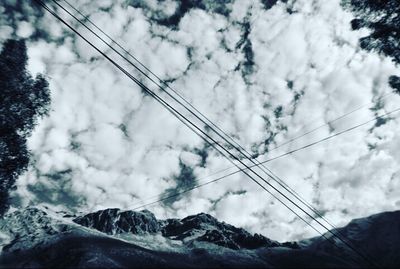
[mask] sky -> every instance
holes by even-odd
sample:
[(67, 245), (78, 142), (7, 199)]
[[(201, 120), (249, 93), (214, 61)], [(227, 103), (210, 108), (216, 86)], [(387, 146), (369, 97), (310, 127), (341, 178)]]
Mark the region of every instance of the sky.
[[(180, 1), (134, 0), (120, 0), (78, 1), (70, 0), (71, 4), (86, 15), (101, 28), (199, 110), (261, 161), (274, 157), (398, 108), (399, 98), (388, 85), (388, 77), (400, 73), (389, 58), (361, 50), (357, 39), (369, 33), (365, 30), (352, 32), (350, 25), (353, 15), (342, 8), (339, 0), (288, 0), (270, 6), (266, 2), (243, 0), (214, 2), (209, 1), (183, 6)], [(28, 142), (32, 155), (32, 163), (28, 171), (19, 178), (13, 197), (14, 207), (45, 205), (61, 210), (84, 213), (111, 207), (131, 209), (156, 200), (158, 195), (170, 194), (234, 171), (232, 164), (184, 125), (85, 42), (49, 14), (34, 8), (28, 1), (5, 0), (0, 17), (0, 44), (8, 38), (23, 38), (27, 41), (29, 61), (28, 68), (32, 74), (43, 73), (49, 80), (52, 99), (50, 115), (39, 123)], [(353, 219), (384, 211), (400, 209), (399, 167), (400, 161), (400, 124), (394, 113), (390, 119), (379, 124), (375, 122), (311, 147), (268, 163), (268, 167), (305, 200), (319, 210), (333, 224), (341, 226)], [(221, 220), (280, 241), (310, 237), (318, 234), (241, 172), (170, 200), (147, 207), (159, 218), (180, 217), (205, 212)], [(130, 66), (65, 13), (58, 9), (59, 14), (106, 53), (167, 100), (173, 102)], [(321, 125), (318, 130), (280, 147), (276, 147)], [(356, 112), (335, 122), (330, 121), (357, 108)], [(63, 0), (58, 2), (77, 15)], [(183, 110), (179, 109), (185, 115), (196, 120)]]

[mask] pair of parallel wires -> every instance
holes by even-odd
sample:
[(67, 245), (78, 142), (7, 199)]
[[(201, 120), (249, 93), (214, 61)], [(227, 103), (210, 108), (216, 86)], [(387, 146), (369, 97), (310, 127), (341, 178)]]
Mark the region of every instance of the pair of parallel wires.
[[(372, 259), (352, 246), (338, 234), (335, 226), (331, 224), (313, 207), (305, 201), (292, 189), (264, 165), (268, 161), (291, 154), (296, 151), (306, 148), (367, 124), (379, 118), (399, 111), (400, 108), (375, 118), (371, 120), (340, 132), (318, 141), (268, 160), (263, 162), (253, 159), (252, 155), (231, 137), (212, 122), (193, 106), (183, 97), (138, 60), (119, 44), (68, 2), (64, 1), (106, 36), (122, 50), (127, 53), (147, 71), (159, 80), (164, 87), (158, 83), (145, 72), (118, 51), (90, 28), (81, 20), (75, 16), (57, 1), (53, 1), (56, 5), (67, 13), (99, 39), (112, 50), (134, 67), (144, 76), (159, 87), (164, 92), (177, 103), (203, 123), (206, 128), (212, 131), (231, 147), (235, 149), (239, 154), (251, 162), (252, 165), (245, 164), (242, 160), (200, 128), (192, 121), (167, 102), (159, 95), (150, 89), (138, 79), (132, 75), (124, 68), (108, 56), (67, 22), (40, 0), (34, 0), (40, 5), (79, 36), (116, 67), (132, 80), (148, 94), (156, 100), (176, 117), (184, 124), (209, 144), (239, 169), (236, 173), (241, 171), (264, 190), (269, 193), (313, 229), (330, 242), (336, 244), (323, 234), (297, 212), (290, 207), (255, 178), (254, 175), (259, 178), (270, 187), (301, 211), (316, 222), (335, 238), (340, 241), (370, 264), (376, 266)], [(258, 167), (268, 176), (320, 218), (333, 227), (335, 231), (329, 229), (317, 219), (280, 190), (267, 181), (251, 168)], [(167, 91), (166, 88), (172, 91), (177, 97)], [(232, 159), (240, 163), (243, 167), (236, 163)], [(182, 101), (178, 100), (178, 96)], [(252, 171), (251, 175), (248, 171)], [(211, 182), (216, 182), (216, 179)], [(186, 192), (191, 190), (184, 190)]]

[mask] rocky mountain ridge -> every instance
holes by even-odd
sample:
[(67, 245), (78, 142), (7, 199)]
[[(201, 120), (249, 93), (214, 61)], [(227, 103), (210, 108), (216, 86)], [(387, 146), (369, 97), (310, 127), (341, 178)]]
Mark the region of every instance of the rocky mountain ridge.
[[(107, 209), (80, 216), (72, 216), (61, 212), (57, 213), (45, 208), (34, 208), (30, 207), (7, 214), (0, 222), (0, 246), (2, 250), (0, 257), (0, 267), (108, 267), (129, 268), (133, 265), (140, 267), (267, 267), (319, 267), (332, 268), (355, 267), (363, 268), (371, 266), (338, 241), (334, 247), (321, 236), (297, 243), (278, 243), (259, 234), (251, 234), (243, 229), (219, 221), (210, 215), (202, 213), (181, 219), (158, 220), (150, 211), (124, 211), (117, 209)], [(381, 267), (395, 267), (400, 265), (398, 254), (400, 250), (400, 211), (382, 213), (352, 221), (347, 225), (335, 231), (346, 237), (352, 245), (370, 257)]]
[[(186, 242), (195, 240), (213, 243), (217, 245), (233, 249), (254, 249), (262, 247), (271, 247), (282, 246), (282, 244), (267, 238), (260, 234), (252, 234), (241, 228), (237, 228), (224, 222), (220, 222), (209, 214), (202, 213), (184, 218), (180, 220), (178, 219), (157, 220), (154, 215), (149, 211), (145, 210), (137, 212), (133, 211), (123, 211), (116, 209), (110, 209), (102, 210), (75, 218), (74, 222), (86, 227), (95, 229), (110, 235), (125, 233), (140, 234), (152, 234), (161, 233), (163, 236), (173, 240), (182, 240)], [(287, 242), (286, 246), (291, 246)]]

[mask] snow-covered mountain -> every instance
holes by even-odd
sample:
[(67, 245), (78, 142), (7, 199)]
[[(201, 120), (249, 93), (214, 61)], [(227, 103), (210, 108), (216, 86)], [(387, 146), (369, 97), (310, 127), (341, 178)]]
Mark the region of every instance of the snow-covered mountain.
[[(299, 243), (294, 242), (280, 243), (269, 239), (259, 234), (251, 234), (243, 229), (219, 221), (210, 215), (202, 213), (181, 219), (158, 220), (150, 211), (124, 211), (117, 209), (107, 209), (80, 216), (74, 216), (59, 212), (54, 212), (46, 208), (31, 207), (10, 213), (0, 220), (0, 246), (2, 250), (0, 258), (0, 268), (7, 267), (169, 267), (314, 267), (372, 267), (339, 240), (335, 246), (322, 237), (304, 240)], [(368, 217), (351, 221), (347, 226), (334, 231), (348, 239), (354, 247), (379, 267), (395, 267), (400, 264), (400, 211), (382, 213)]]

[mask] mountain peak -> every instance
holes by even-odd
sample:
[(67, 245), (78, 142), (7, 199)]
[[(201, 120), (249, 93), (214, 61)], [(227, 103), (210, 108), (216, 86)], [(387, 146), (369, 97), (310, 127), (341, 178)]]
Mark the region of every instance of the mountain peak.
[(112, 209), (99, 210), (99, 211), (75, 218), (72, 220), (76, 223), (89, 228), (93, 228), (104, 233), (113, 235), (117, 234), (126, 233), (138, 234), (149, 233), (156, 233), (160, 231), (160, 227), (158, 222), (153, 213), (147, 210), (137, 211), (123, 211), (117, 208), (110, 208)]
[(147, 210), (139, 211), (123, 211), (116, 208), (102, 210), (72, 219), (74, 222), (86, 227), (95, 229), (110, 235), (123, 234), (129, 233), (134, 235), (143, 234), (155, 234), (159, 233), (163, 236), (172, 240), (181, 240), (187, 243), (195, 241), (213, 243), (217, 245), (233, 249), (242, 249), (240, 248), (252, 249), (262, 247), (278, 246), (280, 244), (261, 235), (253, 235), (243, 229), (221, 222), (209, 214), (201, 213), (180, 219), (157, 220), (153, 213)]
[[(5, 267), (64, 267), (108, 267), (131, 267), (132, 263), (140, 267), (265, 267), (328, 267), (332, 268), (345, 267), (365, 267), (369, 265), (352, 251), (340, 242), (332, 245), (321, 236), (309, 240), (300, 247), (297, 242), (281, 243), (269, 239), (259, 234), (251, 234), (245, 230), (220, 221), (208, 214), (202, 213), (179, 219), (158, 220), (150, 211), (144, 210), (139, 212), (114, 208), (101, 210), (71, 219), (63, 214), (40, 208), (26, 208), (7, 214), (0, 222), (0, 247), (3, 247), (0, 257), (0, 266)], [(400, 211), (376, 214), (372, 216), (351, 221), (347, 226), (336, 229), (340, 234), (345, 236), (347, 241), (361, 252), (368, 254), (375, 263), (383, 267), (397, 267), (400, 263), (398, 256), (400, 249)]]

